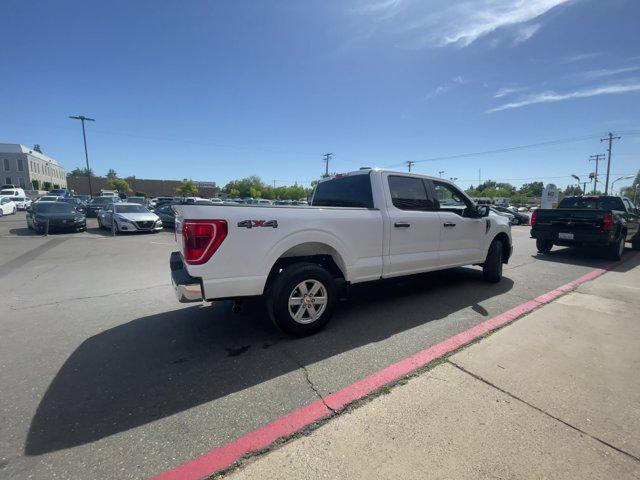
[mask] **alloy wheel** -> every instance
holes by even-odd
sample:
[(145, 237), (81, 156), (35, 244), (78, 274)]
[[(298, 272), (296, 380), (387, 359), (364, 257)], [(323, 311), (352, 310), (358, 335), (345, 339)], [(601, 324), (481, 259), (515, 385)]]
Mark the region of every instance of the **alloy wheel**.
[(309, 279), (301, 282), (293, 289), (289, 297), (288, 304), (289, 313), (292, 319), (301, 324), (308, 324), (314, 322), (320, 318), (326, 309), (327, 303), (327, 291), (323, 283), (314, 279)]

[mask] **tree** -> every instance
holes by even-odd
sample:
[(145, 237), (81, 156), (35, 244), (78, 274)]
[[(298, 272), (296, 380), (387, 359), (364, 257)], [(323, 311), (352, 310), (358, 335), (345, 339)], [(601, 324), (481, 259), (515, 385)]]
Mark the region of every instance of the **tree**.
[(89, 175), (94, 176), (92, 169), (82, 168), (77, 167), (71, 171), (67, 173), (67, 176), (87, 176)]
[(239, 197), (240, 193), (240, 192), (238, 189), (232, 188), (228, 191), (227, 190), (227, 195), (230, 197), (235, 198)]
[(621, 189), (621, 195), (627, 196), (629, 198), (637, 202), (640, 198), (640, 192), (636, 191), (640, 189), (640, 170), (639, 170), (631, 186), (625, 187)]
[(46, 191), (50, 191), (51, 189), (51, 182), (45, 181), (43, 184), (43, 189)]
[(109, 169), (106, 175), (106, 178), (109, 179), (116, 179), (117, 177), (117, 172), (113, 169)]
[(565, 188), (564, 192), (564, 196), (578, 196), (583, 194), (583, 193), (582, 189), (578, 186), (574, 185), (569, 185)]
[(175, 189), (175, 193), (184, 196), (193, 196), (197, 195), (198, 191), (197, 187), (194, 182), (190, 179), (183, 179), (180, 185)]
[(523, 184), (518, 192), (529, 197), (541, 197), (544, 188), (544, 184), (540, 181), (541, 182), (537, 182), (527, 183)]
[(119, 192), (123, 192), (124, 193), (133, 191), (132, 190), (127, 181), (123, 179), (115, 178), (111, 178), (106, 183), (108, 187)]
[(40, 190), (40, 184), (39, 180), (35, 179), (34, 178), (31, 182), (32, 185), (34, 190)]

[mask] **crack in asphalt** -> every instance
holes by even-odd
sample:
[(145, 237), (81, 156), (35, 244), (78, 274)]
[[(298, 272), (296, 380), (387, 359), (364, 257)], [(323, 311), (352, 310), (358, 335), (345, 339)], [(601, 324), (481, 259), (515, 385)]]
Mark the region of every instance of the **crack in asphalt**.
[(284, 348), (282, 351), (287, 358), (297, 365), (297, 366), (302, 372), (304, 378), (310, 388), (318, 398), (330, 412), (335, 413), (337, 411), (326, 403), (325, 399), (319, 391), (311, 379), (308, 371), (305, 365), (301, 363), (286, 350)]
[(517, 396), (500, 387), (480, 376), (474, 373), (469, 371), (448, 358), (446, 361), (448, 363), (462, 372), (503, 393), (511, 398), (520, 402), (550, 418), (574, 430), (579, 433), (584, 435), (640, 463), (640, 457), (626, 451), (579, 428), (558, 417), (555, 416)]

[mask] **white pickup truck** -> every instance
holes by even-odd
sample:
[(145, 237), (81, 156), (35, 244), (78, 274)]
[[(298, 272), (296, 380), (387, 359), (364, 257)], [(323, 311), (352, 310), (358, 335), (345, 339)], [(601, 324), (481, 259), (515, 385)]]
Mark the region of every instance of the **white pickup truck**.
[(172, 253), (170, 264), (174, 288), (180, 302), (226, 299), (265, 295), (270, 316), (279, 328), (292, 335), (308, 335), (321, 329), (331, 317), (339, 294), (340, 286), (467, 265), (482, 265), (485, 280), (492, 282), (501, 281), (503, 263), (507, 263), (512, 251), (511, 231), (507, 218), (489, 215), (488, 206), (474, 204), (470, 198), (452, 183), (443, 179), (414, 174), (375, 169), (363, 169), (318, 182), (310, 207), (220, 205), (176, 205), (176, 239), (179, 251)]

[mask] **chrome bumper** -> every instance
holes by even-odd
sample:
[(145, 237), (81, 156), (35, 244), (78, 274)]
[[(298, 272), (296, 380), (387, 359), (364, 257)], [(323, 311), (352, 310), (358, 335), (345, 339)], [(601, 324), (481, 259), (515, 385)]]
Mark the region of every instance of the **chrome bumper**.
[(178, 301), (182, 303), (201, 302), (203, 299), (202, 288), (201, 283), (198, 278), (191, 277), (185, 269), (179, 252), (172, 252), (170, 261), (172, 285)]

